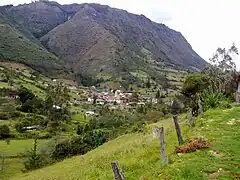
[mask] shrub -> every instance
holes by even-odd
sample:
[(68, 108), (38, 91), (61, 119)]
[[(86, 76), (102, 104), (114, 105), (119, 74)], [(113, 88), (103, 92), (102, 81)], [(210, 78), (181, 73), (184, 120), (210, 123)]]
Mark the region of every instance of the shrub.
[(66, 140), (62, 141), (55, 145), (53, 152), (51, 154), (51, 158), (54, 160), (61, 160), (71, 155), (71, 150), (73, 145), (72, 143), (71, 145), (69, 140)]
[(204, 93), (203, 98), (204, 103), (204, 107), (206, 110), (212, 108), (220, 107), (220, 104), (225, 101), (227, 101), (227, 98), (221, 93), (210, 93), (206, 92), (208, 93)]
[(20, 111), (28, 113), (34, 113), (43, 114), (44, 106), (44, 104), (42, 100), (36, 97), (31, 98), (33, 99), (27, 99), (22, 105), (20, 109)]
[(23, 133), (25, 131), (24, 128), (24, 124), (20, 122), (15, 124), (15, 128), (18, 133)]
[(24, 103), (28, 100), (32, 100), (35, 96), (30, 90), (22, 86), (19, 88), (19, 94), (20, 100), (23, 104)]
[(77, 127), (77, 131), (75, 132), (79, 135), (82, 135), (84, 132), (84, 126), (82, 125), (78, 125)]
[(168, 106), (164, 105), (160, 107), (160, 111), (164, 114), (162, 115), (166, 115), (171, 112), (170, 111), (170, 110)]
[(4, 124), (5, 125), (0, 125), (0, 139), (8, 138), (10, 135), (10, 130), (8, 126)]
[(102, 131), (87, 131), (89, 132), (83, 134), (82, 136), (78, 136), (67, 139), (55, 141), (54, 145), (51, 145), (47, 147), (49, 149), (45, 150), (45, 155), (52, 158), (52, 162), (60, 160), (62, 160), (67, 157), (70, 157), (75, 155), (84, 154), (93, 149), (101, 145), (106, 142), (108, 138), (108, 134), (106, 132)]
[(11, 118), (17, 118), (22, 116), (21, 112), (17, 111), (12, 111), (14, 112), (9, 112), (10, 119)]

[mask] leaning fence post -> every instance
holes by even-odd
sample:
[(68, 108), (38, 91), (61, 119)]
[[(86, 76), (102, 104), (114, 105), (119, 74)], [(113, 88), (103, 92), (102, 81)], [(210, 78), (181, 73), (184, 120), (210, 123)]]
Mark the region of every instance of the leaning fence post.
[(122, 172), (122, 171), (119, 166), (118, 161), (114, 161), (110, 164), (112, 165), (112, 169), (114, 174), (114, 179), (117, 180), (124, 180), (124, 176)]
[(159, 128), (160, 144), (160, 153), (162, 160), (162, 165), (164, 166), (168, 164), (168, 158), (166, 150), (166, 143), (164, 129), (162, 126), (161, 128)]
[(173, 119), (177, 135), (178, 139), (178, 141), (179, 145), (183, 144), (183, 140), (182, 138), (180, 126), (178, 120), (178, 115), (181, 109), (181, 107), (178, 101), (176, 100), (174, 100), (172, 101), (171, 112), (173, 116)]
[(173, 115), (174, 125), (175, 123), (175, 129), (177, 134), (178, 140), (179, 145), (183, 144), (183, 140), (180, 127), (178, 120), (178, 115)]

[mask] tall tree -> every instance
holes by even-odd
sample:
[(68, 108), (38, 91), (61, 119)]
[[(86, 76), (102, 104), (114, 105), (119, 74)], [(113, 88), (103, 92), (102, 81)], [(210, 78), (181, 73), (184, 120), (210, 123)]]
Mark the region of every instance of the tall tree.
[(50, 129), (51, 132), (55, 132), (57, 131), (60, 124), (64, 121), (68, 121), (70, 118), (70, 107), (69, 100), (70, 102), (70, 97), (68, 93), (68, 89), (60, 84), (55, 85), (57, 86), (49, 86), (47, 91), (47, 95), (45, 103), (46, 113), (48, 117), (49, 122), (48, 125)]
[(211, 78), (210, 84), (210, 88), (211, 92), (218, 92), (225, 93), (229, 90), (228, 88), (233, 79), (233, 77), (236, 73), (236, 65), (234, 62), (235, 55), (239, 55), (238, 50), (234, 43), (233, 44), (229, 49), (222, 48), (218, 48), (213, 56), (210, 60), (210, 65), (209, 63), (208, 67), (203, 70), (203, 73), (208, 74)]

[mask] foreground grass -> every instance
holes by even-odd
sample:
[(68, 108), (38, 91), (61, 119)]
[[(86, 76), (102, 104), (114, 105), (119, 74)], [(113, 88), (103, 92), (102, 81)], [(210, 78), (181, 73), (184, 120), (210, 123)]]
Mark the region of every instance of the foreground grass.
[[(193, 153), (177, 155), (174, 152), (177, 141), (171, 120), (167, 119), (149, 127), (146, 134), (142, 133), (131, 134), (125, 135), (105, 144), (98, 148), (82, 156), (77, 156), (63, 161), (52, 166), (48, 167), (19, 176), (12, 179), (25, 180), (48, 180), (67, 179), (92, 180), (99, 179), (104, 180), (113, 179), (110, 162), (114, 160), (118, 160), (127, 180), (144, 179), (154, 180), (157, 179), (187, 179), (191, 180), (206, 179), (234, 179), (232, 175), (240, 174), (240, 128), (240, 124), (238, 120), (240, 117), (240, 107), (227, 110), (222, 110), (218, 109), (207, 112), (203, 118), (197, 120), (197, 126), (191, 131), (185, 124), (186, 119), (181, 121), (182, 132), (185, 140), (194, 137), (202, 136), (211, 142), (211, 148), (197, 151)], [(151, 135), (151, 127), (156, 126), (163, 126), (167, 129), (166, 133), (167, 143), (167, 149), (169, 157), (169, 165), (163, 169), (161, 166), (161, 162), (159, 154), (159, 143), (158, 139), (153, 139)]]

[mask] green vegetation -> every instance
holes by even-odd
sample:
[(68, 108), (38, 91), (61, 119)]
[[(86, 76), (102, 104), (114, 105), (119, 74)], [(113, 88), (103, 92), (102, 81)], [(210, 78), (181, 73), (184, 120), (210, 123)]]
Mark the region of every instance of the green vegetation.
[[(34, 140), (32, 139), (11, 139), (9, 143), (8, 143), (5, 141), (0, 141), (0, 143), (1, 155), (10, 156), (15, 156), (19, 155), (25, 151), (26, 150), (32, 148)], [(40, 146), (46, 143), (47, 140), (39, 140), (39, 144)]]
[[(28, 67), (16, 63), (2, 62), (0, 69), (0, 82), (5, 83), (0, 90), (0, 140), (1, 155), (5, 157), (0, 168), (0, 177), (4, 179), (19, 178), (34, 179), (38, 177), (45, 179), (57, 179), (61, 177), (75, 179), (80, 178), (99, 179), (112, 179), (112, 174), (110, 164), (112, 160), (118, 160), (126, 178), (131, 179), (139, 178), (146, 179), (206, 179), (218, 171), (224, 171), (217, 175), (229, 177), (239, 172), (230, 164), (231, 169), (227, 169), (226, 165), (229, 161), (231, 155), (232, 163), (239, 162), (232, 155), (238, 155), (235, 151), (235, 146), (227, 151), (222, 151), (225, 147), (224, 141), (220, 142), (219, 137), (216, 133), (221, 127), (233, 143), (239, 134), (235, 127), (239, 123), (237, 119), (239, 107), (231, 108), (234, 100), (234, 88), (229, 92), (224, 91), (229, 84), (221, 84), (224, 88), (216, 90), (213, 79), (220, 79), (224, 77), (222, 73), (213, 75), (207, 71), (187, 76), (183, 83), (184, 72), (179, 72), (182, 76), (176, 77), (176, 71), (166, 69), (161, 76), (150, 76), (142, 70), (131, 74), (125, 73), (123, 77), (100, 75), (96, 77), (79, 74), (79, 83), (87, 86), (96, 85), (96, 87), (86, 87), (76, 86), (77, 82), (62, 79), (54, 80), (48, 78)], [(161, 160), (159, 156), (159, 141), (152, 138), (152, 127), (164, 126), (167, 139), (167, 147), (169, 158), (169, 163), (165, 168), (161, 168)], [(174, 115), (174, 123), (180, 112), (180, 126), (184, 142), (182, 146), (178, 147), (176, 134), (173, 128), (172, 115)], [(190, 143), (195, 138), (201, 138), (206, 144), (210, 144), (209, 148), (197, 150)], [(195, 128), (188, 121), (187, 112), (189, 108), (192, 113)], [(177, 92), (178, 88), (173, 86), (175, 81), (183, 84), (182, 90)], [(236, 74), (234, 69), (227, 73), (232, 76)], [(219, 159), (213, 159), (219, 155), (223, 159), (221, 164)], [(44, 174), (40, 176), (41, 172), (38, 168), (43, 168)], [(233, 129), (224, 127), (235, 124)], [(226, 77), (227, 82), (232, 82), (230, 77)], [(32, 174), (31, 170), (36, 170), (36, 176)], [(218, 162), (222, 167), (212, 164)], [(205, 168), (208, 164), (213, 170)], [(221, 112), (221, 114), (213, 116), (216, 112)], [(77, 166), (81, 171), (75, 171)], [(176, 94), (170, 92), (175, 89)], [(205, 112), (199, 113), (201, 108)], [(76, 163), (76, 159), (83, 159)], [(55, 173), (48, 174), (48, 170)], [(178, 155), (175, 151), (183, 153)], [(70, 160), (74, 165), (70, 166)], [(135, 85), (133, 80), (137, 80)], [(131, 92), (126, 92), (128, 88)], [(221, 124), (226, 120), (226, 124)], [(215, 67), (211, 67), (213, 71)]]
[[(151, 125), (145, 133), (137, 133), (125, 135), (107, 143), (83, 156), (79, 156), (65, 160), (52, 166), (43, 169), (39, 171), (35, 171), (25, 175), (16, 177), (16, 179), (76, 179), (80, 178), (97, 179), (113, 179), (110, 162), (114, 160), (118, 160), (123, 171), (127, 179), (137, 179), (141, 178), (152, 179), (160, 179), (164, 178), (173, 179), (208, 179), (213, 176), (216, 179), (233, 179), (233, 174), (240, 174), (239, 167), (240, 158), (239, 149), (240, 145), (238, 139), (240, 135), (238, 119), (240, 115), (240, 108), (236, 107), (228, 110), (217, 109), (208, 111), (203, 118), (197, 119), (197, 125), (193, 130), (189, 129), (182, 118), (181, 123), (185, 141), (189, 138), (202, 136), (211, 142), (210, 149), (202, 150), (187, 154), (174, 154), (174, 148), (177, 140), (175, 134), (172, 130), (172, 123), (171, 119), (166, 119), (156, 124)], [(164, 168), (161, 167), (161, 162), (159, 158), (159, 139), (153, 139), (150, 134), (150, 127), (163, 126), (167, 129), (166, 135), (167, 139), (167, 150), (170, 157), (170, 164)]]
[(0, 126), (0, 139), (8, 138), (10, 135), (10, 131), (9, 127), (5, 124), (1, 125)]

